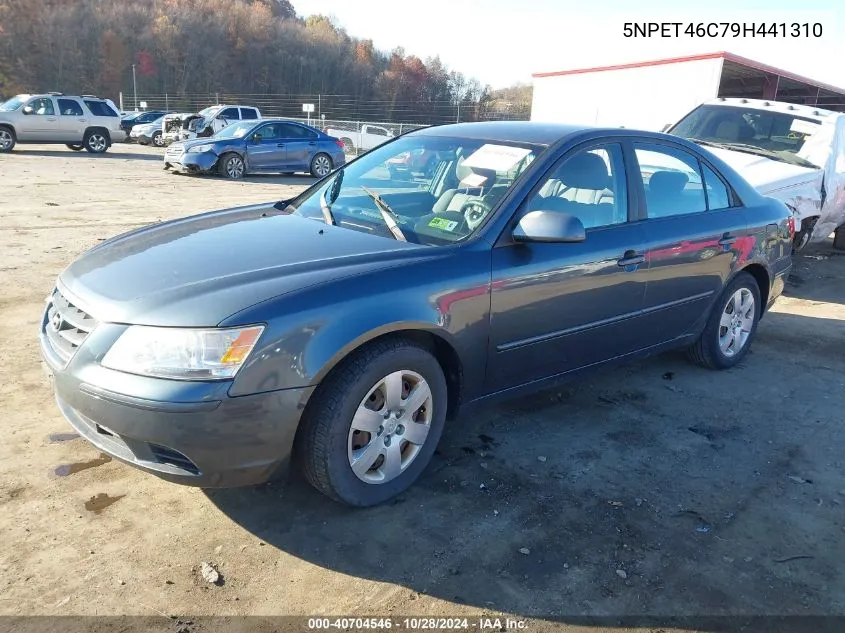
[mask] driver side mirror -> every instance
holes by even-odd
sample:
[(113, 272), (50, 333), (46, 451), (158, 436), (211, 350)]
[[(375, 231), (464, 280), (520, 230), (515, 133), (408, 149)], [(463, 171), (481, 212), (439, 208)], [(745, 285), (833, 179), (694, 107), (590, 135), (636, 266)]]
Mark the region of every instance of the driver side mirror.
[(34, 113), (34, 111), (33, 107), (28, 105), (24, 107), (23, 112), (24, 115), (30, 115)]
[(521, 243), (540, 242), (565, 243), (583, 242), (586, 238), (584, 226), (580, 219), (568, 213), (557, 211), (534, 210), (527, 213), (522, 217), (512, 234), (514, 240)]

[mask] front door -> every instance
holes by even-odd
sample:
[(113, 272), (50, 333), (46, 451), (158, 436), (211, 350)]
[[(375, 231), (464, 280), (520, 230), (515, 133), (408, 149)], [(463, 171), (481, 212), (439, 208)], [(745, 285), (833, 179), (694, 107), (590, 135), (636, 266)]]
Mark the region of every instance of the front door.
[(49, 97), (39, 97), (31, 100), (24, 106), (30, 114), (25, 115), (26, 117), (17, 133), (18, 138), (23, 141), (32, 141), (55, 142), (59, 139), (58, 120), (53, 99)]
[(639, 349), (637, 329), (645, 294), (647, 267), (643, 251), (645, 238), (641, 223), (630, 221), (629, 201), (622, 150), (619, 144), (613, 143), (578, 149), (563, 157), (521, 211), (544, 210), (565, 212), (577, 216), (586, 228), (586, 240), (579, 243), (524, 243), (506, 242), (492, 250), (491, 333), (487, 382), (488, 391), (494, 392), (604, 361)]
[(634, 154), (638, 163), (637, 173), (645, 196), (647, 219), (643, 223), (646, 239), (646, 255), (649, 261), (648, 284), (645, 300), (646, 317), (643, 321), (642, 337), (654, 344), (671, 341), (692, 331), (704, 319), (734, 267), (747, 259), (754, 244), (754, 237), (749, 233), (743, 208), (735, 205), (727, 185), (712, 169), (686, 150), (670, 144), (634, 143)]
[(286, 124), (274, 123), (268, 123), (258, 128), (251, 138), (247, 139), (247, 153), (250, 170), (263, 171), (282, 170), (286, 162), (286, 142), (282, 135), (281, 128)]

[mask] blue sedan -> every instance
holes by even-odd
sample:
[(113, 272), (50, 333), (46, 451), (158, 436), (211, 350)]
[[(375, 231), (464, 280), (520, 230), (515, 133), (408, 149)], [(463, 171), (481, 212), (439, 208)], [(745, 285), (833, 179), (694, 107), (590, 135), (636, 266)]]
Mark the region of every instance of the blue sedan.
[(256, 121), (244, 121), (232, 124), (210, 137), (171, 144), (164, 155), (165, 169), (175, 169), (193, 174), (215, 172), (227, 178), (238, 179), (249, 173), (274, 172), (286, 173), (307, 172), (318, 178), (328, 175), (332, 170), (345, 164), (345, 158), (342, 141), (309, 126), (294, 121), (281, 119), (265, 119)]

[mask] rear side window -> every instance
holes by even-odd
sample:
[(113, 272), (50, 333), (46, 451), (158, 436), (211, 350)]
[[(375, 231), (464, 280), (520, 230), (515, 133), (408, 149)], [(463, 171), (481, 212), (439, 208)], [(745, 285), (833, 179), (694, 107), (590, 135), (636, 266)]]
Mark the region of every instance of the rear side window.
[(316, 138), (316, 133), (302, 126), (291, 124), (279, 124), (280, 133), (282, 138), (305, 139)]
[(708, 208), (711, 210), (717, 210), (729, 208), (732, 206), (729, 192), (726, 185), (716, 173), (706, 165), (702, 165), (702, 169), (707, 197)]
[(89, 110), (94, 116), (109, 117), (119, 117), (118, 113), (111, 108), (108, 104), (102, 101), (85, 100), (84, 102)]
[(223, 110), (218, 116), (228, 120), (240, 120), (239, 109), (235, 107), (231, 107)]
[(83, 116), (83, 110), (77, 101), (70, 99), (65, 99), (59, 98), (57, 101), (60, 114), (64, 116)]
[(635, 154), (638, 162), (646, 198), (647, 213), (649, 218), (657, 218), (698, 213), (708, 210), (698, 158), (680, 149), (659, 145), (635, 144)]
[(252, 108), (241, 108), (241, 118), (244, 120), (250, 120), (259, 119), (258, 114), (256, 110)]

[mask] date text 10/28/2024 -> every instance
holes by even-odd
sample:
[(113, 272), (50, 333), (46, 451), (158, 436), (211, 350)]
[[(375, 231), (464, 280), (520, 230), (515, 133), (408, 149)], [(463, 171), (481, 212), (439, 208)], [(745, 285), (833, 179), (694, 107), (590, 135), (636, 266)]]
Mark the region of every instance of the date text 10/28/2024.
[(818, 22), (703, 22), (695, 23), (673, 22), (625, 22), (623, 26), (623, 37), (630, 38), (733, 38), (749, 37), (772, 38), (821, 38), (824, 31), (822, 24)]
[(506, 617), (477, 617), (473, 618), (461, 617), (439, 617), (369, 618), (363, 617), (342, 618), (319, 617), (308, 619), (308, 630), (357, 630), (368, 629), (383, 630), (396, 629), (437, 631), (452, 630), (471, 630), (488, 631), (525, 630), (527, 624), (525, 620)]

